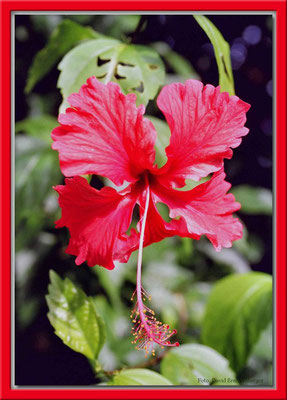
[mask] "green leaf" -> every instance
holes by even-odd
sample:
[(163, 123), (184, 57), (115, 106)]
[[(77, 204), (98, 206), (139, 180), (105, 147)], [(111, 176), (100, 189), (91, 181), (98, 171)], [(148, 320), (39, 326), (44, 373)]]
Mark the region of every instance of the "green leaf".
[(198, 23), (207, 35), (212, 43), (214, 50), (219, 73), (219, 83), (222, 92), (229, 92), (230, 96), (235, 94), (234, 86), (234, 82), (231, 63), (230, 55), (230, 51), (229, 44), (225, 40), (220, 32), (216, 27), (209, 19), (202, 15), (194, 15), (194, 17)]
[(191, 285), (190, 284), (188, 291), (184, 295), (185, 301), (187, 308), (187, 313), (190, 326), (194, 329), (201, 329), (203, 318), (208, 296), (211, 290), (212, 284), (205, 282), (197, 282)]
[(50, 270), (50, 279), (51, 283), (48, 287), (49, 294), (45, 297), (49, 308), (48, 318), (55, 330), (55, 334), (60, 337), (65, 344), (75, 351), (80, 353), (92, 360), (96, 360), (105, 340), (105, 327), (102, 318), (97, 314), (93, 300), (67, 278), (63, 281), (54, 271)]
[(106, 337), (107, 339), (103, 350), (99, 356), (99, 361), (104, 369), (112, 370), (120, 367), (123, 365), (130, 365), (130, 355), (133, 351), (134, 356), (133, 360), (137, 360), (137, 357), (141, 356), (139, 351), (135, 350), (131, 343), (131, 335), (130, 337), (131, 324), (128, 310), (123, 310), (116, 309), (109, 303), (106, 297), (102, 295), (98, 295), (93, 299), (96, 309), (103, 318), (106, 326)]
[(210, 295), (207, 305), (203, 323), (202, 336), (203, 343), (215, 349), (227, 358), (234, 370), (239, 371), (245, 364), (254, 346), (257, 342), (261, 333), (272, 319), (272, 278), (269, 274), (255, 272), (239, 275), (232, 275), (222, 279), (215, 285)]
[(221, 355), (214, 350), (206, 346), (198, 344), (186, 344), (173, 349), (167, 353), (160, 365), (161, 373), (175, 385), (237, 385), (237, 381), (234, 372), (229, 368), (228, 361)]
[(171, 133), (168, 124), (164, 121), (158, 118), (151, 116), (146, 116), (153, 124), (156, 130), (157, 134), (157, 138), (155, 146), (156, 150), (156, 158), (155, 162), (156, 162), (159, 168), (165, 164), (167, 160), (165, 149), (169, 145), (170, 137)]
[(254, 347), (252, 353), (252, 355), (270, 362), (272, 362), (273, 356), (273, 348), (272, 344), (273, 330), (272, 321), (262, 333), (258, 341)]
[(50, 145), (52, 141), (51, 136), (51, 131), (56, 127), (58, 123), (56, 118), (49, 115), (43, 115), (35, 117), (30, 117), (24, 120), (20, 121), (15, 124), (15, 133), (24, 132), (29, 135), (37, 138), (42, 139)]
[(200, 80), (200, 77), (194, 69), (190, 62), (180, 54), (171, 49), (169, 45), (164, 42), (157, 42), (152, 45), (164, 59), (168, 65), (173, 71), (176, 74), (185, 79), (196, 79)]
[(15, 147), (15, 219), (16, 241), (16, 251), (23, 247), (34, 243), (34, 239), (37, 235), (49, 217), (51, 218), (56, 210), (48, 208), (47, 203), (49, 196), (54, 196), (56, 202), (56, 194), (51, 187), (60, 182), (62, 176), (58, 164), (59, 163), (57, 153), (51, 149), (50, 144), (41, 139), (20, 134), (16, 136)]
[[(119, 313), (122, 309), (123, 305), (121, 301), (120, 294), (121, 284), (124, 277), (122, 270), (124, 269), (116, 268), (115, 274), (111, 273), (107, 269), (97, 266), (91, 270), (97, 274), (100, 283), (102, 287), (106, 292), (113, 308)], [(120, 270), (120, 272), (117, 271)]]
[(241, 203), (241, 207), (240, 212), (248, 214), (259, 215), (257, 214), (272, 215), (272, 192), (267, 189), (258, 187), (254, 187), (247, 185), (240, 185), (232, 188), (232, 192), (239, 203)]
[(160, 386), (173, 385), (170, 381), (158, 373), (147, 369), (138, 368), (136, 369), (129, 369), (123, 370), (113, 377), (113, 378), (109, 383), (109, 385), (116, 386), (125, 386), (132, 385), (132, 386), (139, 385), (146, 386), (153, 385)]
[(38, 82), (48, 73), (61, 57), (65, 54), (74, 46), (81, 41), (94, 38), (100, 35), (88, 27), (84, 27), (70, 20), (63, 20), (57, 27), (52, 34), (46, 46), (36, 54), (28, 73), (28, 77), (25, 89), (25, 93), (29, 94), (36, 84)]
[(137, 94), (137, 104), (145, 104), (156, 95), (160, 85), (164, 83), (164, 66), (158, 54), (152, 49), (146, 46), (125, 44), (117, 40), (110, 38), (102, 38), (82, 43), (67, 53), (59, 65), (61, 73), (58, 82), (58, 86), (61, 90), (64, 101), (60, 110), (62, 113), (68, 105), (66, 99), (72, 92), (77, 92), (90, 76), (94, 76), (103, 83), (107, 83), (111, 81), (118, 83), (125, 94), (133, 92)]
[(140, 15), (122, 15), (116, 14), (118, 15), (105, 15), (104, 25), (103, 27), (105, 34), (109, 35), (113, 37), (120, 38), (122, 37), (124, 33), (134, 32), (136, 29), (138, 25), (139, 21), (141, 17)]
[(248, 233), (248, 232), (241, 220), (241, 222), (243, 225), (243, 235), (241, 239), (237, 240), (233, 243), (233, 247), (249, 261), (249, 262), (254, 263), (259, 263), (264, 253), (264, 246), (262, 240), (257, 236), (253, 234)]
[(203, 183), (208, 181), (211, 177), (209, 176), (202, 178), (198, 181), (195, 181), (190, 179), (186, 179), (185, 182), (185, 186), (181, 188), (176, 188), (176, 190), (183, 191), (189, 191), (193, 189), (197, 186)]
[(223, 267), (223, 270), (227, 272), (246, 273), (250, 271), (250, 266), (246, 259), (233, 248), (225, 248), (218, 252), (214, 252), (214, 248), (210, 242), (204, 240), (199, 242), (197, 248), (204, 254), (214, 262), (218, 266)]
[(199, 75), (197, 73), (192, 66), (189, 61), (179, 54), (174, 51), (171, 50), (166, 53), (164, 57), (168, 64), (172, 69), (175, 73), (185, 78), (186, 79), (200, 79)]

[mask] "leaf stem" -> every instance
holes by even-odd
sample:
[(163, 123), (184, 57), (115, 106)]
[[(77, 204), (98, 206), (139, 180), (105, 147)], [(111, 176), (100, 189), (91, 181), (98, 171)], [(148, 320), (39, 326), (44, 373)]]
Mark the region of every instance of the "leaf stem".
[(136, 28), (134, 32), (130, 35), (129, 34), (130, 42), (133, 43), (134, 43), (136, 37), (141, 31), (148, 18), (148, 16), (146, 15), (142, 15)]
[(147, 368), (156, 366), (158, 362), (159, 362), (163, 359), (167, 352), (167, 350), (163, 351), (157, 356), (150, 359), (146, 361), (141, 363), (134, 366), (132, 367), (135, 368)]

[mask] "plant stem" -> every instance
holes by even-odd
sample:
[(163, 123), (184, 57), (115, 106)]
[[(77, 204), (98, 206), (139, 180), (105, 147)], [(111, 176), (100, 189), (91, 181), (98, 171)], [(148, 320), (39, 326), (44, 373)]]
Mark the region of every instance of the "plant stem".
[(132, 43), (134, 42), (136, 37), (141, 31), (144, 25), (148, 18), (148, 16), (146, 15), (142, 15), (136, 28), (134, 32), (130, 35), (129, 36), (130, 40)]
[(131, 368), (146, 368), (155, 366), (158, 362), (160, 362), (165, 355), (167, 351), (168, 350), (166, 350), (162, 352), (162, 353), (155, 357), (153, 357), (146, 361), (137, 365), (136, 365)]
[[(143, 311), (142, 296), (141, 289), (142, 291), (141, 280), (142, 256), (143, 251), (144, 235), (147, 216), (149, 205), (150, 194), (150, 190), (148, 182), (147, 181), (146, 190), (146, 199), (144, 213), (142, 221), (140, 236), (137, 267), (137, 287), (136, 285), (137, 293), (137, 298), (139, 306), (139, 311), (141, 312)], [(144, 320), (144, 315), (143, 318)]]

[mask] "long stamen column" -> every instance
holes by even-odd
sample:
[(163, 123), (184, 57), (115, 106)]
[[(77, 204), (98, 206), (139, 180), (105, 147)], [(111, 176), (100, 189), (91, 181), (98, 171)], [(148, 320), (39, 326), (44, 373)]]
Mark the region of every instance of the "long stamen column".
[(144, 303), (147, 299), (151, 301), (151, 297), (144, 289), (141, 284), (142, 255), (143, 251), (144, 235), (150, 199), (150, 188), (147, 180), (146, 185), (146, 197), (144, 213), (142, 219), (140, 235), (137, 269), (137, 280), (136, 289), (132, 297), (133, 301), (135, 294), (137, 299), (136, 305), (132, 311), (131, 315), (134, 325), (132, 332), (134, 336), (133, 344), (138, 344), (136, 348), (145, 350), (146, 356), (151, 351), (155, 356), (154, 343), (158, 343), (161, 347), (166, 346), (174, 347), (175, 346), (179, 346), (179, 342), (171, 343), (169, 339), (176, 333), (176, 330), (170, 330), (169, 326), (157, 320), (155, 316), (155, 312)]

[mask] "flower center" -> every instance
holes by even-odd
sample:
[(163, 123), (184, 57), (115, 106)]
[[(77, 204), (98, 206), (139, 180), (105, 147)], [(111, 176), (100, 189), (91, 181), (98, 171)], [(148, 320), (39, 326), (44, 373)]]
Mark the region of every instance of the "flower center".
[(132, 343), (137, 344), (137, 349), (144, 349), (146, 353), (146, 357), (149, 352), (152, 351), (152, 355), (155, 355), (154, 343), (158, 343), (161, 347), (166, 346), (174, 347), (175, 346), (179, 346), (179, 342), (171, 343), (168, 339), (178, 332), (175, 330), (170, 330), (169, 326), (157, 320), (155, 316), (155, 312), (144, 304), (146, 299), (151, 300), (151, 296), (144, 289), (141, 284), (142, 255), (143, 251), (144, 235), (150, 199), (150, 189), (147, 175), (145, 175), (146, 190), (145, 191), (146, 195), (145, 208), (141, 223), (137, 268), (137, 280), (136, 289), (131, 299), (132, 301), (136, 294), (137, 301), (131, 315), (134, 325), (132, 332), (134, 336), (134, 339)]

